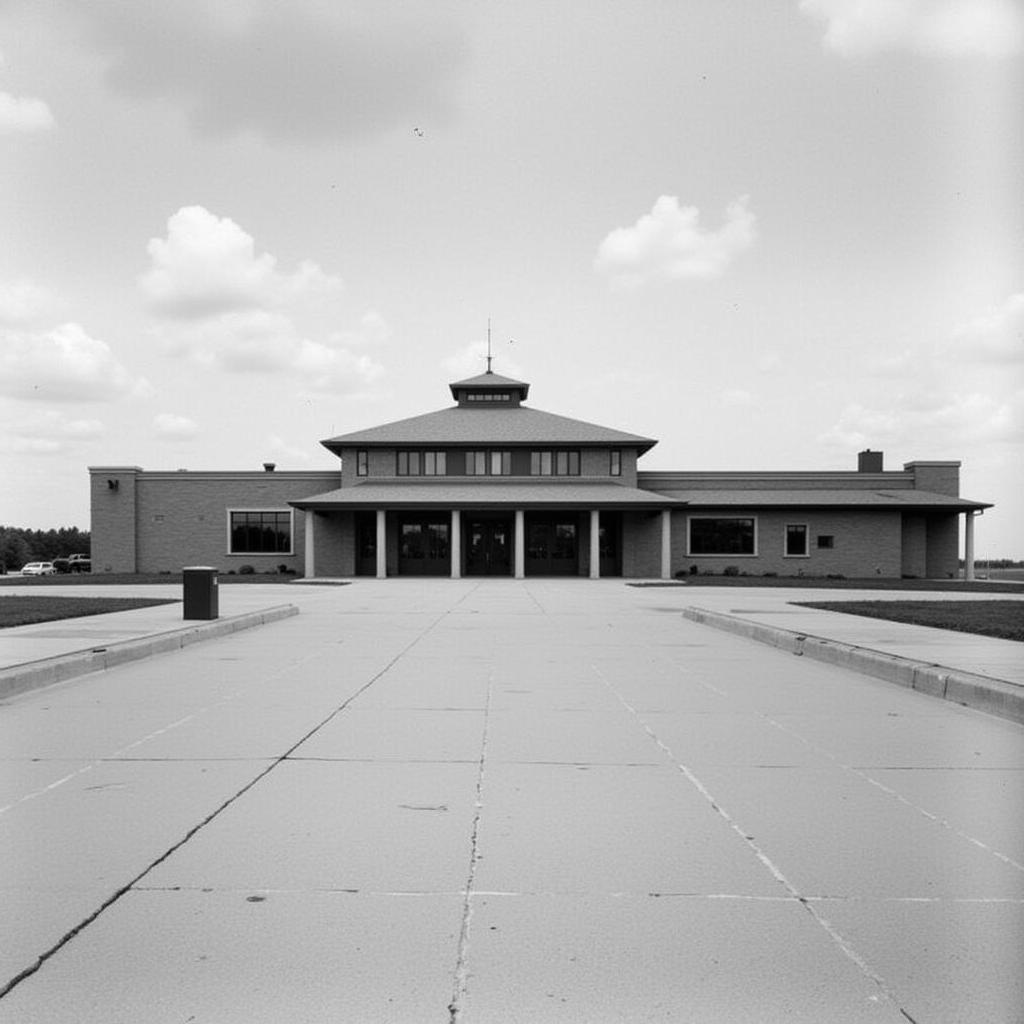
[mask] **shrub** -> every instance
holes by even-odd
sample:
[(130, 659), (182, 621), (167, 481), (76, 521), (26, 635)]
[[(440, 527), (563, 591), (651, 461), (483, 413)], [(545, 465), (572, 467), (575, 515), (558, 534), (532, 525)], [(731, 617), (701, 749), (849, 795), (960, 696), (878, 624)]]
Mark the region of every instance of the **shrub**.
[(249, 564), (246, 564), (239, 567), (238, 571), (239, 575), (255, 574), (255, 567)]
[(774, 571), (766, 571), (761, 575), (768, 578), (776, 578), (778, 575), (778, 573)]
[(723, 568), (723, 576), (727, 576), (732, 577), (740, 575), (739, 566), (730, 565)]

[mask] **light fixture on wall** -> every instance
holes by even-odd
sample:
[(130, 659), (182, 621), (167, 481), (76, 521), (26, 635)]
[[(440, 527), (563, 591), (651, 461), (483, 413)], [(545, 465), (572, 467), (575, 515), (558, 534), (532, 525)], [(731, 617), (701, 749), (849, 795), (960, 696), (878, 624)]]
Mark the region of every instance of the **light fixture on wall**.
[(107, 482), (108, 488), (113, 491), (117, 491), (119, 488), (119, 480), (115, 479), (108, 479)]

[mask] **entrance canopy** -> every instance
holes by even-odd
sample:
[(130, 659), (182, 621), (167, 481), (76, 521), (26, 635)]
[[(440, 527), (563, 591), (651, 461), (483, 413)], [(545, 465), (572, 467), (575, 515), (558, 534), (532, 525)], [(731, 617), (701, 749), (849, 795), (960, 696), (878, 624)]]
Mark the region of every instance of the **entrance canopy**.
[(493, 508), (641, 510), (658, 510), (684, 506), (686, 502), (637, 488), (606, 482), (578, 482), (568, 483), (520, 481), (513, 483), (476, 480), (470, 484), (431, 481), (410, 482), (370, 481), (289, 502), (296, 508), (314, 511), (419, 508), (474, 509)]

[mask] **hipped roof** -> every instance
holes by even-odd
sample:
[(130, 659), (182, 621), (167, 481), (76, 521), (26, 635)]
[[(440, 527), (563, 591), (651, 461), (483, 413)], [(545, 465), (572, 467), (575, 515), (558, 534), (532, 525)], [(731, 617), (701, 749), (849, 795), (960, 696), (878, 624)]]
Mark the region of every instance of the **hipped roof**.
[(641, 455), (657, 443), (653, 439), (523, 406), (508, 408), (483, 407), (479, 408), (455, 406), (334, 437), (320, 442), (337, 455), (345, 447), (382, 447), (438, 445), (522, 447), (528, 445), (619, 446), (635, 447)]

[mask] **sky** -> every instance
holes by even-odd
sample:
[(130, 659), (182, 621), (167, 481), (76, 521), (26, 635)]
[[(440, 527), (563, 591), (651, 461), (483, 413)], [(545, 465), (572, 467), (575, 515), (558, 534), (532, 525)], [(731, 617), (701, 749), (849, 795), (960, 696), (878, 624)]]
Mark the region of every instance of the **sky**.
[(995, 505), (976, 524), (976, 556), (1024, 558), (1024, 14), (1022, 0), (485, 0), (454, 2), (208, 0), (0, 0), (0, 525), (89, 527), (88, 465), (137, 465), (149, 470), (330, 469), (337, 464), (320, 439), (450, 405), (447, 382), (483, 372), (489, 321), (496, 372), (531, 382), (531, 406), (659, 439), (640, 467), (649, 470), (854, 470), (859, 449), (883, 450), (886, 470), (914, 460), (962, 460), (961, 495)]

